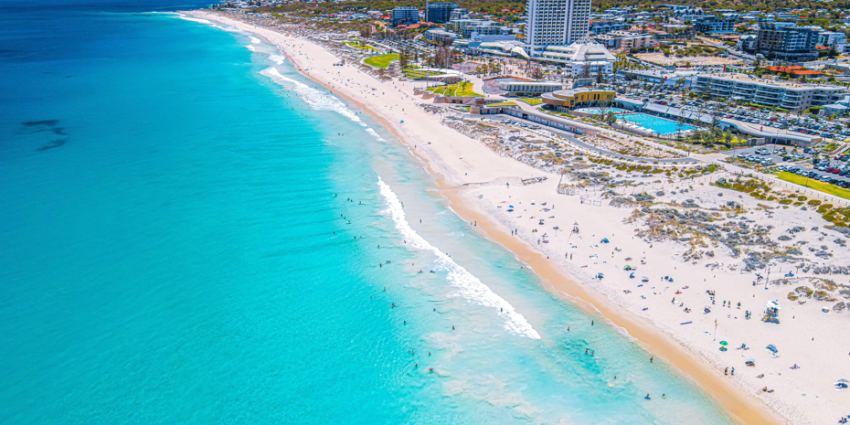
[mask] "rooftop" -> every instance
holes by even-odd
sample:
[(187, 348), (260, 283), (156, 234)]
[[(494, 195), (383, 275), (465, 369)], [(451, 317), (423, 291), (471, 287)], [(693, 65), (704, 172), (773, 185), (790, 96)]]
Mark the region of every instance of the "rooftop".
[(835, 86), (820, 84), (803, 84), (792, 81), (786, 81), (775, 79), (763, 79), (746, 74), (736, 73), (713, 73), (709, 74), (699, 74), (698, 77), (703, 77), (714, 78), (746, 83), (760, 84), (790, 89), (799, 89), (797, 90), (818, 88), (827, 89), (837, 89), (844, 90), (844, 88)]

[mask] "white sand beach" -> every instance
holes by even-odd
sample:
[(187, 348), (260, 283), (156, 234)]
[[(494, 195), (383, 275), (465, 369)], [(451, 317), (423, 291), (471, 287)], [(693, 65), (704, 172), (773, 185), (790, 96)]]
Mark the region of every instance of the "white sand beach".
[[(432, 103), (414, 95), (414, 87), (424, 87), (424, 82), (380, 81), (351, 64), (333, 66), (340, 58), (308, 39), (276, 32), (209, 12), (197, 11), (188, 14), (256, 34), (275, 46), (308, 77), (373, 115), (425, 162), (454, 210), (467, 221), (479, 221), (475, 229), (514, 252), (538, 273), (549, 290), (609, 320), (636, 338), (659, 361), (667, 361), (711, 394), (741, 423), (777, 423), (818, 424), (833, 423), (848, 412), (850, 390), (835, 391), (833, 382), (850, 376), (850, 322), (847, 311), (823, 313), (822, 308), (836, 304), (809, 299), (804, 305), (788, 299), (788, 294), (801, 286), (817, 287), (818, 278), (846, 285), (849, 277), (842, 274), (824, 275), (796, 268), (794, 262), (770, 265), (770, 285), (755, 274), (767, 275), (767, 268), (744, 272), (744, 254), (734, 258), (732, 249), (717, 243), (700, 249), (699, 258), (682, 259), (692, 246), (685, 240), (646, 241), (646, 217), (633, 217), (635, 206), (615, 207), (601, 190), (572, 196), (558, 194), (559, 174), (547, 173), (494, 151), (484, 143), (441, 124), (442, 115), (426, 111), (421, 105)], [(709, 184), (730, 174), (717, 174), (669, 183), (666, 179), (647, 179), (644, 186), (613, 188), (621, 196), (646, 191), (673, 210), (692, 212), (681, 204), (696, 203), (701, 211), (717, 212), (711, 224), (733, 223), (743, 229), (767, 228), (769, 239), (788, 234), (790, 240), (777, 243), (780, 248), (792, 248), (797, 242), (809, 264), (848, 265), (847, 247), (835, 241), (843, 236), (824, 227), (828, 223), (812, 209), (759, 207), (768, 202)], [(765, 323), (761, 319), (769, 300), (780, 303), (779, 324)], [(816, 258), (809, 246), (824, 246), (817, 251), (832, 254), (828, 259)], [(543, 183), (523, 185), (521, 179), (548, 177)], [(765, 349), (770, 344), (778, 348), (778, 357)], [(742, 206), (734, 211), (727, 208), (729, 200)], [(727, 351), (720, 351), (720, 341), (727, 341)], [(633, 279), (624, 267), (636, 268)], [(734, 367), (734, 376), (723, 372)], [(790, 271), (795, 275), (781, 282)], [(755, 367), (744, 364), (752, 358)]]

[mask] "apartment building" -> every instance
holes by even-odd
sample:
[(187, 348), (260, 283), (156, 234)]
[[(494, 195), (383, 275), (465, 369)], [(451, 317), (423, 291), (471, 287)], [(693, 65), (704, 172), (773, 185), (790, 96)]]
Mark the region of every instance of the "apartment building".
[(814, 60), (818, 58), (818, 53), (816, 49), (819, 40), (820, 32), (810, 27), (797, 27), (795, 23), (787, 22), (761, 22), (755, 53), (760, 53), (770, 60), (776, 59), (780, 60), (799, 61)]
[(614, 31), (624, 30), (628, 30), (631, 25), (625, 22), (612, 20), (600, 20), (598, 21), (591, 21), (589, 27), (589, 32), (592, 34), (599, 35), (608, 33)]
[(811, 106), (822, 106), (835, 103), (844, 98), (849, 92), (846, 88), (834, 86), (802, 84), (777, 80), (760, 79), (746, 74), (726, 73), (697, 75), (693, 90), (714, 97), (720, 97), (751, 102), (759, 105), (797, 111), (805, 110)]
[(458, 8), (458, 5), (454, 3), (429, 3), (426, 4), (425, 17), (425, 21), (435, 23), (444, 23), (449, 21), (453, 10)]
[(435, 41), (441, 43), (445, 45), (451, 45), (457, 37), (457, 35), (451, 32), (446, 31), (439, 28), (430, 29), (425, 31), (424, 35), (427, 40), (431, 41)]
[(399, 25), (404, 25), (415, 24), (419, 22), (419, 12), (417, 8), (408, 6), (404, 6), (400, 7), (396, 7), (392, 9), (391, 24), (394, 28)]
[(713, 15), (709, 15), (700, 20), (695, 23), (694, 28), (697, 32), (705, 33), (720, 32), (735, 32), (735, 20), (722, 19)]
[(827, 31), (823, 31), (819, 33), (818, 45), (832, 48), (841, 53), (845, 53), (846, 43), (846, 35), (842, 33)]
[(498, 25), (497, 22), (480, 19), (462, 19), (460, 20), (453, 20), (448, 23), (447, 28), (453, 31), (459, 36), (465, 39), (475, 39), (481, 41), (489, 41), (508, 40), (516, 38), (511, 28)]
[(603, 45), (612, 50), (621, 51), (636, 49), (653, 46), (657, 44), (655, 36), (651, 34), (630, 32), (626, 31), (615, 31), (606, 34), (594, 36), (593, 39)]
[(527, 12), (526, 43), (532, 52), (541, 50), (548, 46), (564, 46), (586, 37), (589, 32), (589, 19), (591, 11), (591, 0), (528, 0)]
[(702, 19), (706, 16), (704, 12), (701, 8), (681, 7), (677, 6), (670, 14), (671, 18), (675, 19), (681, 22), (692, 21), (697, 21)]
[(450, 16), (450, 21), (462, 19), (468, 19), (470, 14), (470, 10), (463, 8), (456, 8), (451, 11)]

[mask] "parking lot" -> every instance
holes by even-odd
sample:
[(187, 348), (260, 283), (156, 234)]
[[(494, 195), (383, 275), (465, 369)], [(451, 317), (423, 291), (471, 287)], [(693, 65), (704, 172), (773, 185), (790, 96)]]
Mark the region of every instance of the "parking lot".
[(792, 147), (780, 145), (763, 145), (732, 151), (723, 152), (729, 155), (735, 157), (743, 161), (752, 163), (752, 165), (777, 165), (785, 163), (792, 163), (811, 159), (811, 154), (804, 152), (801, 148), (794, 152)]
[(765, 145), (728, 152), (729, 155), (741, 161), (746, 165), (766, 167), (768, 171), (785, 171), (846, 188), (850, 188), (850, 155), (831, 156), (820, 156), (815, 165), (812, 155), (815, 151), (811, 149), (799, 150), (795, 153), (787, 147), (784, 152), (781, 145)]

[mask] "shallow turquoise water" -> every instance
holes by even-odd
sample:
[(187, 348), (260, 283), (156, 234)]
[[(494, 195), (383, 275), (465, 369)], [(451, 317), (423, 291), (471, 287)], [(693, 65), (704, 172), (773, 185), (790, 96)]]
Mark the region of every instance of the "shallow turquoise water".
[(685, 124), (680, 124), (674, 121), (669, 120), (641, 113), (630, 113), (632, 114), (621, 115), (619, 118), (639, 125), (645, 128), (653, 130), (660, 135), (666, 135), (675, 134), (680, 131), (684, 132), (697, 129), (697, 127)]
[(626, 112), (626, 110), (619, 108), (599, 108), (593, 107), (595, 108), (580, 108), (576, 111), (595, 115), (601, 115), (606, 114), (610, 112), (617, 113)]
[[(246, 35), (165, 14), (134, 13), (141, 6), (123, 8), (104, 2), (83, 6), (64, 5), (54, 14), (24, 9), (8, 12), (1, 39), (5, 47), (26, 33), (28, 42), (3, 52), (0, 110), (0, 256), (0, 376), (0, 424), (359, 423), (479, 424), (484, 423), (725, 423), (729, 421), (709, 399), (663, 364), (647, 362), (648, 355), (619, 331), (552, 295), (508, 252), (482, 238), (447, 209), (414, 156), (375, 123), (301, 77), (271, 47)], [(40, 26), (63, 22), (59, 34)]]

